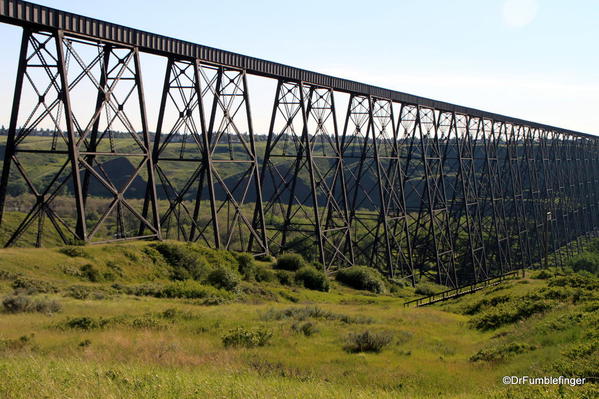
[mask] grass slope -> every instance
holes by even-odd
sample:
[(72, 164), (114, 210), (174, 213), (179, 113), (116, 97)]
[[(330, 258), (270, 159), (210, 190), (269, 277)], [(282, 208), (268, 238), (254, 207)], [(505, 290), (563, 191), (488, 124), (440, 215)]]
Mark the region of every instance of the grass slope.
[[(393, 294), (376, 295), (343, 286), (331, 279), (331, 292), (312, 291), (296, 286), (284, 286), (276, 282), (241, 282), (232, 292), (206, 287), (207, 296), (180, 298), (157, 297), (146, 293), (171, 285), (172, 265), (146, 241), (123, 244), (62, 249), (0, 249), (0, 297), (10, 296), (16, 290), (35, 300), (57, 300), (62, 306), (60, 313), (0, 313), (0, 398), (61, 397), (92, 398), (321, 398), (592, 398), (599, 392), (595, 384), (580, 386), (504, 386), (500, 379), (505, 375), (580, 375), (588, 377), (597, 370), (597, 308), (597, 279), (588, 275), (569, 274), (561, 277), (546, 273), (496, 287), (440, 305), (426, 308), (403, 308), (404, 301), (415, 296), (413, 289), (395, 289)], [(367, 331), (392, 336), (392, 342), (379, 353), (351, 353), (344, 350), (349, 335)], [(224, 347), (222, 337), (238, 327), (250, 331), (260, 328), (273, 334), (264, 347)], [(195, 248), (208, 263), (235, 268), (235, 258), (226, 252)], [(311, 322), (311, 334), (305, 335), (299, 327)], [(257, 266), (269, 270), (270, 264), (259, 261)], [(90, 282), (89, 268), (95, 271)]]

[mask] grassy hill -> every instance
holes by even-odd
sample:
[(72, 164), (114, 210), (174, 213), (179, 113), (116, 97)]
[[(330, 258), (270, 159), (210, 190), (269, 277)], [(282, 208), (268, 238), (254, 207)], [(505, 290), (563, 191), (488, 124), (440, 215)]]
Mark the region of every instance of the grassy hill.
[[(305, 271), (283, 270), (268, 259), (253, 262), (248, 256), (172, 242), (157, 243), (133, 242), (124, 244), (44, 249), (0, 249), (0, 297), (4, 302), (0, 320), (0, 398), (305, 398), (593, 398), (598, 394), (598, 279), (590, 274), (556, 271), (529, 272), (526, 277), (439, 305), (423, 308), (403, 308), (403, 302), (437, 286), (404, 287), (400, 282), (377, 285), (376, 293), (350, 288), (329, 277), (329, 286), (309, 283)], [(503, 375), (595, 377), (595, 382), (581, 386), (535, 385), (510, 386), (501, 384)]]

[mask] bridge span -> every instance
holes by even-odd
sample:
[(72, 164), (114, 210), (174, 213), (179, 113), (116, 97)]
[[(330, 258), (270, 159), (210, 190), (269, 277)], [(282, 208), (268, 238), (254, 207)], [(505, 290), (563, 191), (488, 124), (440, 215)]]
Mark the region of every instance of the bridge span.
[[(0, 21), (23, 28), (10, 123), (3, 148), (3, 163), (0, 187), (0, 238), (3, 246), (73, 244), (139, 239), (176, 239), (202, 243), (207, 246), (263, 254), (299, 251), (329, 271), (352, 264), (374, 265), (392, 277), (412, 281), (427, 277), (448, 286), (484, 281), (524, 267), (545, 264), (561, 265), (596, 235), (599, 227), (599, 141), (596, 136), (407, 94), (158, 35), (19, 0), (0, 0)], [(267, 137), (254, 131), (248, 74), (277, 81)], [(147, 110), (140, 53), (149, 53), (167, 59), (159, 110)], [(148, 111), (158, 114), (157, 126), (148, 126)]]

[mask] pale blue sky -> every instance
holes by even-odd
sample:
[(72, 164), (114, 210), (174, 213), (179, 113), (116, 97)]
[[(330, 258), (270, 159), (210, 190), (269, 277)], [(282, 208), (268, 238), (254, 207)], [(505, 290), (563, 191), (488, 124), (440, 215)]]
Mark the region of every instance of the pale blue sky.
[[(303, 0), (299, 2), (263, 1), (104, 0), (100, 1), (40, 0), (41, 4), (165, 35), (415, 94), (504, 114), (590, 133), (599, 133), (599, 52), (596, 47), (599, 36), (599, 1), (515, 0), (347, 1)], [(1, 25), (0, 93), (0, 122), (7, 124), (13, 88), (20, 34), (20, 28)], [(162, 61), (147, 55), (142, 61), (146, 67), (144, 78), (149, 98), (150, 128), (162, 78)], [(266, 110), (256, 119), (256, 131), (265, 129), (272, 98), (272, 84), (252, 79), (253, 110)]]

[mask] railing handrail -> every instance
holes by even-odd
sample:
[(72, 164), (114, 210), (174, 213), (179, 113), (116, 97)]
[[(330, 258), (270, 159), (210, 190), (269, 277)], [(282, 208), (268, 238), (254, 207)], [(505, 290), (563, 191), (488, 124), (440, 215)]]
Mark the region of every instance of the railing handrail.
[[(511, 276), (517, 276), (520, 270), (516, 270), (510, 272), (473, 283), (467, 285), (461, 286), (423, 297), (411, 300), (404, 303), (404, 308), (415, 302), (419, 306), (424, 303), (429, 304), (439, 301), (438, 296), (442, 300), (453, 298), (458, 294), (463, 293), (474, 292), (479, 289), (489, 285), (492, 282), (500, 282)], [(470, 288), (467, 290), (461, 291), (465, 288)], [(451, 293), (456, 295), (447, 295)]]

